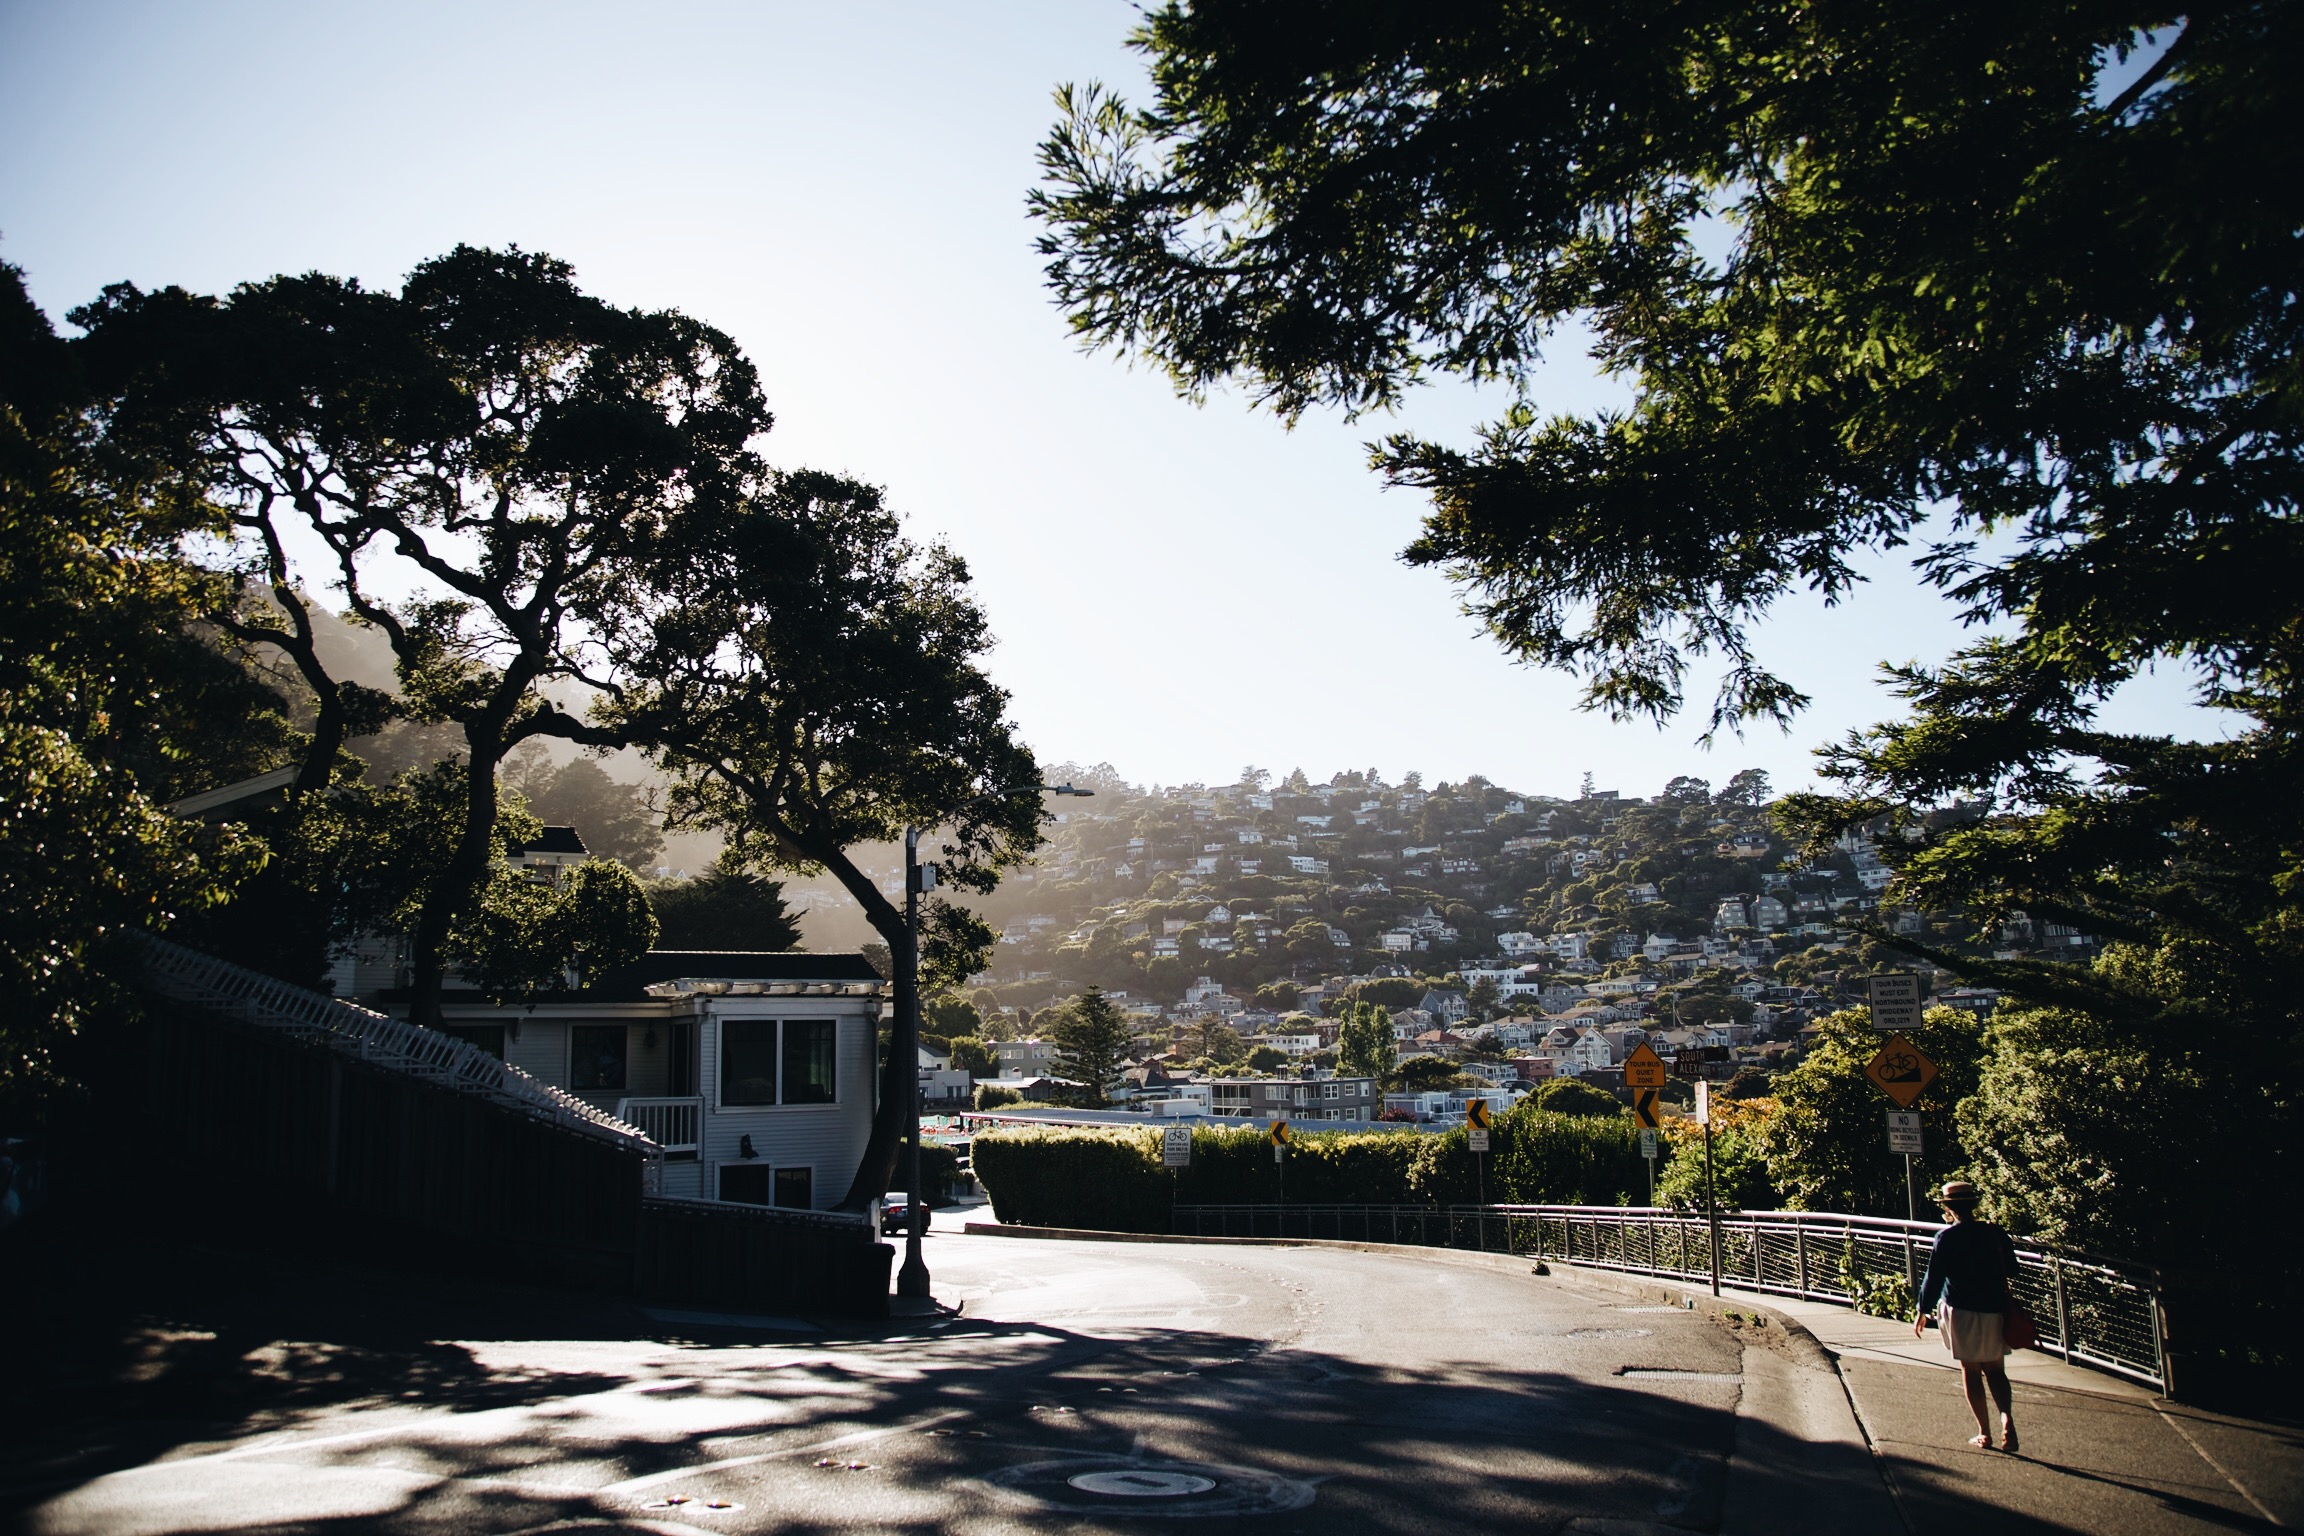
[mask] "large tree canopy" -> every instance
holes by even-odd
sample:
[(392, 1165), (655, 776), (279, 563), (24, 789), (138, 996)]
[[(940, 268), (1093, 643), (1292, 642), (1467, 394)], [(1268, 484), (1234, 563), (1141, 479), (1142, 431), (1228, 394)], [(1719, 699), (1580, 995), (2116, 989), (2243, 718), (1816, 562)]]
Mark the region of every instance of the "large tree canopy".
[(1150, 58), (1157, 99), (1139, 111), (1096, 89), (1068, 93), (1035, 199), (1056, 294), (1086, 342), (1141, 351), (1191, 392), (1234, 380), (1288, 415), (1319, 404), (1383, 407), (1430, 373), (1516, 382), (1568, 324), (1589, 325), (1596, 359), (1635, 391), (1628, 411), (1549, 419), (1518, 405), (1468, 450), (1394, 436), (1377, 455), (1388, 475), (1431, 491), (1435, 508), (1410, 558), (1448, 568), (1501, 639), (1521, 656), (1586, 673), (1592, 701), (1623, 714), (1676, 710), (1691, 654), (1726, 658), (1715, 723), (1789, 714), (1802, 695), (1754, 658), (1746, 623), (1795, 588), (1845, 596), (1858, 552), (1928, 537), (1923, 566), (1981, 614), (2022, 615), (2028, 652), (2071, 694), (2106, 688), (2156, 656), (2184, 656), (2227, 691), (2294, 668), (2298, 390), (2294, 351), (2304, 137), (2292, 104), (2304, 14), (2279, 4), (2217, 6), (2183, 19), (2132, 4), (1688, 7), (1651, 0), (1484, 7), (1380, 7), (1204, 0), (1159, 8), (1134, 39)]
[(320, 544), (351, 613), (390, 639), (408, 716), (458, 726), (468, 768), (462, 828), (411, 923), (415, 1017), (434, 1020), (452, 934), (487, 884), (497, 806), (497, 766), (518, 743), (542, 735), (617, 744), (553, 705), (544, 688), (571, 675), (570, 640), (619, 569), (678, 511), (731, 503), (762, 469), (752, 443), (770, 424), (753, 367), (728, 337), (679, 313), (623, 310), (581, 292), (568, 265), (535, 253), (460, 248), (417, 268), (397, 295), (317, 273), (244, 285), (224, 299), (117, 286), (75, 316), (90, 332), (83, 346), (110, 395), (110, 438), (176, 459), (192, 490), (229, 513), (254, 580), (267, 588), (282, 617), (269, 630), (314, 686), (325, 724), (339, 692), (322, 672), (282, 551), (291, 529)]
[[(1066, 92), (1035, 196), (1052, 287), (1083, 341), (1151, 358), (1188, 394), (1235, 384), (1281, 413), (1384, 408), (1434, 374), (1515, 388), (1516, 402), (1471, 445), (1392, 436), (1374, 449), (1380, 471), (1432, 497), (1410, 560), (1445, 568), (1506, 648), (1584, 677), (1591, 707), (1661, 719), (1681, 710), (1692, 661), (1721, 664), (1712, 728), (1791, 718), (1806, 699), (1759, 659), (1752, 625), (1787, 594), (1848, 597), (1865, 553), (1901, 549), (1986, 635), (1951, 658), (1890, 673), (1911, 713), (1825, 754), (1837, 794), (1794, 797), (1784, 814), (1815, 851), (1862, 825), (1900, 872), (1890, 897), (1991, 923), (2019, 911), (2108, 941), (2094, 967), (1933, 957), (2059, 1010), (2047, 1026), (1994, 1030), (1969, 1110), (1974, 1167), (2007, 1215), (2053, 1211), (2064, 1234), (2142, 1241), (2138, 1199), (2167, 1145), (2099, 1138), (2082, 1158), (2026, 1141), (2025, 1127), (2087, 1118), (2024, 1058), (2038, 1043), (2247, 1087), (2233, 1116), (2253, 1167), (2283, 1167), (2304, 1072), (2304, 743), (2304, 631), (2299, 274), (2304, 274), (2304, 6), (2230, 2), (2175, 12), (2109, 0), (1916, 6), (1582, 0), (1474, 8), (1171, 0), (1137, 31), (1156, 94), (1141, 111), (1096, 88)], [(2106, 696), (2150, 666), (2175, 665), (2231, 726), (2194, 743), (2105, 729)], [(1541, 349), (1582, 342), (1631, 397), (1624, 409), (1545, 417), (1531, 399)], [(2159, 1233), (2167, 1255), (2214, 1255), (2221, 1240), (2207, 1222)], [(2060, 1168), (2086, 1181), (2075, 1201), (2038, 1186)]]
[[(832, 874), (899, 959), (913, 942), (901, 904), (859, 860), (863, 847), (900, 840), (906, 828), (942, 829), (940, 859), (946, 885), (985, 892), (1041, 842), (1040, 771), (1006, 716), (1008, 698), (981, 666), (992, 639), (961, 560), (944, 547), (914, 545), (877, 488), (832, 474), (773, 472), (737, 504), (700, 503), (667, 520), (644, 557), (624, 564), (602, 610), (595, 681), (606, 699), (601, 716), (673, 774), (672, 823), (714, 827), (729, 838), (724, 867)], [(954, 984), (982, 965), (993, 935), (966, 909), (934, 899), (926, 905), (918, 973), (930, 989)], [(858, 1203), (887, 1189), (904, 1109), (915, 1091), (916, 1063), (889, 1053), (874, 1130), (848, 1198)], [(900, 1015), (913, 1004), (900, 966), (896, 1004)]]

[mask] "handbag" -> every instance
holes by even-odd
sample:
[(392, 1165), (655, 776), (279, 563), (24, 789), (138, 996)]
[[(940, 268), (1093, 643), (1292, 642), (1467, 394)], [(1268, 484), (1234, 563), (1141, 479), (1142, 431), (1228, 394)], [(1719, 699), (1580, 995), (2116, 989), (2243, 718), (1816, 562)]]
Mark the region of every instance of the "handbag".
[(2033, 1319), (2021, 1302), (2011, 1295), (2003, 1319), (2004, 1345), (2009, 1350), (2037, 1348), (2037, 1332)]

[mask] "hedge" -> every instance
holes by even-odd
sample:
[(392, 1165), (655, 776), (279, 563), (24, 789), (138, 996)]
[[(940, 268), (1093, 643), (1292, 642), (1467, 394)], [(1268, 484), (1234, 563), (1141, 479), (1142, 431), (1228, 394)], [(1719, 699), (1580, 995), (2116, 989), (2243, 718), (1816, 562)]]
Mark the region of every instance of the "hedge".
[(974, 1166), (1000, 1222), (1157, 1234), (1173, 1230), (1172, 1204), (1327, 1204), (1449, 1204), (1489, 1202), (1616, 1205), (1644, 1192), (1646, 1174), (1629, 1117), (1601, 1118), (1545, 1113), (1525, 1103), (1496, 1120), (1484, 1177), (1462, 1128), (1438, 1135), (1413, 1132), (1296, 1132), (1282, 1174), (1262, 1125), (1194, 1129), (1192, 1165), (1172, 1172), (1161, 1166), (1159, 1129), (1148, 1127), (1006, 1127), (980, 1132), (974, 1140)]

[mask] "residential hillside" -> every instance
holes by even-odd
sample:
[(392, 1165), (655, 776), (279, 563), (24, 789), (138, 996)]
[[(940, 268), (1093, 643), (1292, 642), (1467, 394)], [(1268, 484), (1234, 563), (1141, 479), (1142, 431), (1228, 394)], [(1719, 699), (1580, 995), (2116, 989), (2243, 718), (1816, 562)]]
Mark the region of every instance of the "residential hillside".
[[(1766, 775), (1740, 772), (1720, 787), (1680, 776), (1647, 797), (1591, 787), (1572, 800), (1521, 793), (1479, 777), (1427, 786), (1412, 774), (1396, 785), (1354, 770), (1315, 784), (1300, 770), (1279, 781), (1252, 769), (1234, 784), (1131, 787), (1109, 766), (1059, 765), (1049, 776), (1096, 790), (1095, 799), (1054, 801), (1050, 839), (1038, 862), (974, 905), (1002, 934), (993, 965), (976, 980), (980, 1002), (1010, 1009), (1040, 1007), (1092, 984), (1166, 1011), (1219, 993), (1253, 1014), (1317, 1008), (1354, 979), (1421, 978), (1502, 1007), (1579, 998), (1611, 982), (1808, 1011), (1875, 967), (1912, 962), (1851, 937), (1849, 919), (1878, 913), (1891, 872), (1871, 843), (1854, 837), (1822, 863), (1799, 865), (1769, 823)], [(1886, 922), (1951, 950), (2072, 944), (2069, 933), (1980, 933), (1962, 922), (1890, 910)]]

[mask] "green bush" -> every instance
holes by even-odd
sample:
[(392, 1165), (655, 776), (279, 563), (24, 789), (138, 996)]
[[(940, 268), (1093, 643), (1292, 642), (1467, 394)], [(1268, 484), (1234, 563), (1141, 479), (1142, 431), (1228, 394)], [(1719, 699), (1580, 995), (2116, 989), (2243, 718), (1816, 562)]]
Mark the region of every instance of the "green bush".
[(988, 1083), (975, 1084), (974, 1105), (975, 1109), (988, 1111), (1020, 1103), (1022, 1095), (1015, 1090)]
[(1172, 1231), (1172, 1204), (1460, 1204), (1486, 1197), (1492, 1203), (1622, 1204), (1646, 1183), (1631, 1121), (1544, 1113), (1524, 1104), (1496, 1120), (1483, 1170), (1461, 1128), (1438, 1136), (1410, 1131), (1296, 1133), (1283, 1168), (1275, 1163), (1268, 1134), (1261, 1125), (1195, 1128), (1191, 1166), (1174, 1172), (1161, 1167), (1158, 1132), (1149, 1128), (1011, 1127), (982, 1132), (975, 1139), (975, 1166), (1001, 1222), (1118, 1231)]
[(1094, 1230), (1161, 1233), (1172, 1231), (1171, 1178), (1160, 1166), (1158, 1132), (1132, 1128), (1006, 1127), (978, 1133), (973, 1142), (973, 1165), (1000, 1222)]

